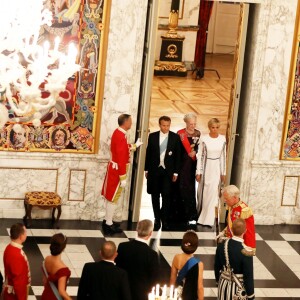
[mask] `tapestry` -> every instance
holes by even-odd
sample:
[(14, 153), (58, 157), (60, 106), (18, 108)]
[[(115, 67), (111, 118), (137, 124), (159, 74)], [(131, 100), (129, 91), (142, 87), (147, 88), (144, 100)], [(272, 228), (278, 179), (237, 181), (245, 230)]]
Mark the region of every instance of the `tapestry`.
[(299, 18), (300, 1), (298, 1), (298, 6), (295, 26), (294, 37), (290, 70), (288, 89), (287, 95), (286, 108), (283, 132), (282, 143), (281, 148), (280, 159), (291, 160), (300, 160), (300, 16)]
[[(6, 102), (6, 106), (9, 111), (9, 120), (0, 132), (0, 150), (9, 151), (30, 151), (53, 152), (96, 153), (100, 128), (100, 110), (102, 105), (106, 51), (110, 4), (111, 0), (47, 0), (43, 3), (52, 13), (53, 20), (51, 26), (43, 25), (40, 29), (39, 42), (41, 46), (47, 39), (53, 46), (56, 35), (60, 37), (59, 51), (67, 53), (69, 42), (75, 44), (78, 51), (77, 62), (80, 66), (80, 70), (69, 79), (65, 91), (60, 94), (54, 106), (49, 109), (42, 110), (41, 126), (37, 127), (32, 126), (33, 114), (21, 116), (16, 116)], [(16, 133), (13, 127), (17, 122), (21, 127)], [(5, 101), (5, 95), (0, 95), (2, 101)]]

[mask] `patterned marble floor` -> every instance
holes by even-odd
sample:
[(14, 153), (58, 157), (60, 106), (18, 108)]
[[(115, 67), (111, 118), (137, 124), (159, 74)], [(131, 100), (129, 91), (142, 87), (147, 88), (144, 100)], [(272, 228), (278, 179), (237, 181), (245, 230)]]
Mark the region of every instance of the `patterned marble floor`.
[[(99, 222), (81, 221), (60, 221), (61, 230), (52, 230), (49, 220), (34, 220), (32, 229), (28, 229), (28, 237), (24, 247), (30, 263), (32, 275), (32, 285), (29, 300), (39, 299), (43, 289), (42, 284), (41, 264), (44, 257), (49, 254), (49, 237), (56, 232), (62, 232), (68, 236), (68, 244), (63, 254), (63, 259), (72, 272), (68, 287), (68, 291), (72, 298), (76, 299), (78, 283), (84, 263), (91, 261), (97, 261), (99, 249), (104, 240), (112, 240), (117, 244), (135, 237), (134, 224), (121, 223), (124, 233), (111, 237), (105, 237), (100, 229)], [(257, 255), (254, 260), (255, 284), (256, 299), (275, 299), (279, 300), (288, 299), (300, 299), (300, 225), (276, 225), (274, 226), (257, 226)], [(159, 253), (161, 264), (159, 283), (163, 284), (168, 282), (171, 262), (174, 254), (180, 252), (180, 244), (185, 228), (180, 225), (176, 225), (171, 232), (154, 232), (150, 245)], [(199, 240), (199, 247), (196, 254), (204, 263), (205, 268), (204, 275), (205, 299), (216, 299), (216, 290), (213, 272), (213, 267), (215, 248), (214, 231), (199, 225), (197, 229)], [(9, 240), (8, 231), (11, 225), (21, 220), (1, 219), (0, 226), (0, 248), (1, 256)], [(1, 258), (0, 269), (3, 273), (3, 263)]]
[(215, 117), (219, 118), (221, 122), (220, 133), (225, 134), (226, 130), (230, 91), (232, 81), (233, 69), (233, 55), (225, 54), (206, 54), (206, 68), (216, 69), (219, 73), (221, 78), (219, 79), (214, 71), (205, 71), (204, 76), (201, 80), (195, 80), (195, 73), (189, 72), (187, 77), (160, 77), (154, 76), (152, 89), (150, 119), (149, 126), (151, 132), (158, 130), (158, 118), (163, 114), (170, 116), (172, 120), (171, 130), (176, 131), (182, 128), (184, 124), (183, 119), (183, 115), (189, 112), (193, 112), (197, 114), (198, 118), (198, 128), (202, 133), (207, 133), (207, 123), (210, 118)]

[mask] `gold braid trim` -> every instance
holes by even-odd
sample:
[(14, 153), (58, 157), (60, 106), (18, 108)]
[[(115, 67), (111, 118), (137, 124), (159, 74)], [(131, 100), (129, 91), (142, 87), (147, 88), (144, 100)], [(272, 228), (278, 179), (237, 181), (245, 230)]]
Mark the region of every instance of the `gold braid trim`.
[(253, 214), (253, 213), (250, 207), (246, 207), (242, 208), (241, 214), (241, 218), (244, 219), (246, 219), (252, 216)]
[(242, 249), (241, 252), (243, 255), (250, 257), (252, 257), (256, 255), (256, 250), (255, 248), (251, 248), (253, 249), (251, 250)]
[(126, 179), (127, 175), (125, 174), (123, 175), (121, 175), (119, 176), (120, 180), (121, 181)]

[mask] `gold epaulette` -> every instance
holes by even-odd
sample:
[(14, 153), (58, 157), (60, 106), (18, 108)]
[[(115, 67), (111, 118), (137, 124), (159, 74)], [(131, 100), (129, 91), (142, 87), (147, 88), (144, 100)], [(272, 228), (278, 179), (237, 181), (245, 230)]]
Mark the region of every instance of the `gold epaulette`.
[(250, 207), (246, 206), (244, 206), (243, 208), (242, 206), (241, 217), (242, 219), (246, 219), (252, 216), (253, 214), (253, 213)]
[(241, 250), (241, 253), (246, 256), (252, 257), (256, 255), (256, 249), (252, 248), (247, 250), (247, 248), (246, 250), (245, 248)]

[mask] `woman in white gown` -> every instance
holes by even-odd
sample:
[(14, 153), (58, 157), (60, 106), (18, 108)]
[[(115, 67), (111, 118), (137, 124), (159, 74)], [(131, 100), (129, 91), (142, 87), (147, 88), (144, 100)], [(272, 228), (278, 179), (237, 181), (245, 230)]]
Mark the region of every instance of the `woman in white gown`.
[(198, 188), (198, 211), (199, 215), (198, 224), (205, 225), (212, 227), (214, 225), (215, 217), (215, 207), (218, 207), (219, 188), (220, 184), (224, 184), (226, 168), (226, 141), (225, 136), (219, 134), (220, 121), (216, 118), (213, 118), (208, 121), (209, 134), (201, 136), (197, 155), (197, 162), (196, 179), (199, 183)]

